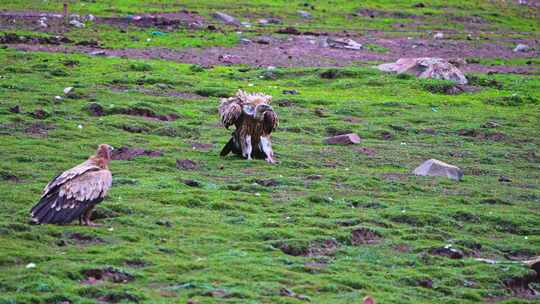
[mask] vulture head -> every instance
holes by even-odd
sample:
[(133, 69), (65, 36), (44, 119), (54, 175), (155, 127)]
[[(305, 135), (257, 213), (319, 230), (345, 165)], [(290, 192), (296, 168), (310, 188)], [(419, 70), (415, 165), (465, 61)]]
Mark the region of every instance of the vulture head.
[(264, 118), (264, 114), (269, 111), (273, 111), (273, 108), (269, 105), (272, 100), (271, 96), (259, 93), (247, 93), (243, 91), (239, 90), (237, 97), (243, 102), (242, 111), (246, 114), (253, 117), (254, 119), (262, 121)]
[(113, 147), (107, 144), (100, 144), (98, 147), (96, 154), (96, 157), (101, 159), (107, 162), (111, 160), (112, 158), (112, 153), (114, 149)]

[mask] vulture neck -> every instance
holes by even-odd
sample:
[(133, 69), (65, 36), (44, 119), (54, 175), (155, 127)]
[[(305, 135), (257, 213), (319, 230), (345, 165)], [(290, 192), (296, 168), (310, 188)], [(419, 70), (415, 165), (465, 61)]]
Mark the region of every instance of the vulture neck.
[(108, 170), (108, 164), (110, 160), (110, 157), (107, 152), (103, 153), (102, 154), (100, 150), (96, 155), (91, 156), (89, 159), (91, 161), (101, 168), (104, 169)]

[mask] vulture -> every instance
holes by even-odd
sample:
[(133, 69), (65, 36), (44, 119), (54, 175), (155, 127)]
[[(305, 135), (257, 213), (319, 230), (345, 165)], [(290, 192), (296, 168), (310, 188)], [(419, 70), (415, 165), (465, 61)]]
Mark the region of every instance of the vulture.
[(225, 156), (231, 152), (249, 160), (255, 158), (264, 159), (269, 163), (276, 163), (271, 145), (271, 132), (278, 126), (278, 117), (270, 105), (272, 98), (271, 96), (259, 93), (247, 93), (239, 89), (235, 96), (228, 98), (223, 98), (219, 107), (219, 112), (221, 123), (227, 130), (231, 125), (235, 125), (235, 130), (232, 134), (231, 138), (221, 151), (220, 155)]
[(67, 224), (78, 218), (80, 225), (95, 226), (99, 226), (89, 220), (94, 207), (104, 199), (112, 183), (112, 175), (108, 168), (108, 164), (111, 159), (113, 148), (106, 144), (100, 144), (95, 155), (91, 156), (84, 162), (60, 174), (45, 186), (42, 196), (38, 203), (31, 209), (30, 213), (33, 223), (38, 224)]

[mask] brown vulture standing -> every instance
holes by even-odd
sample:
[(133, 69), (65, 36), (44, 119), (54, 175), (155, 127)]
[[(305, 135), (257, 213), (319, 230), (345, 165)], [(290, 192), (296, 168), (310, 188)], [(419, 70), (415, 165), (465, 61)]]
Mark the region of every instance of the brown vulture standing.
[(253, 158), (259, 158), (264, 159), (270, 163), (275, 163), (274, 156), (271, 145), (271, 132), (278, 126), (278, 118), (270, 104), (273, 97), (259, 93), (249, 94), (239, 89), (235, 96), (222, 99), (219, 109), (219, 113), (222, 124), (228, 129), (231, 125), (235, 125), (236, 129), (233, 133), (231, 138), (221, 152), (220, 156), (225, 156), (229, 153), (232, 152), (249, 160)]
[(87, 161), (64, 172), (53, 179), (44, 189), (43, 194), (40, 200), (31, 210), (32, 223), (41, 224), (66, 224), (78, 218), (80, 225), (97, 226), (89, 220), (94, 207), (103, 200), (112, 184), (112, 175), (108, 168), (108, 164), (111, 159), (112, 147), (102, 143), (97, 150), (96, 155), (89, 157)]

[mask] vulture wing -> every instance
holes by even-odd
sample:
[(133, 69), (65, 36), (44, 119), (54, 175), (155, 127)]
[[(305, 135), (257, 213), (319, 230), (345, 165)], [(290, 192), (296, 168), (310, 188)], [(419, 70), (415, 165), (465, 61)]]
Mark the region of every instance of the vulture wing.
[(96, 171), (102, 169), (94, 163), (88, 160), (62, 173), (56, 177), (50, 182), (45, 186), (42, 197), (46, 196), (47, 194), (68, 181), (89, 171)]
[(263, 124), (263, 128), (264, 134), (270, 134), (278, 125), (278, 118), (275, 112), (273, 111), (268, 111), (264, 113)]
[(239, 101), (239, 100), (233, 97), (228, 99), (222, 99), (219, 109), (219, 113), (222, 124), (228, 129), (231, 125), (235, 124), (240, 118), (242, 114), (242, 106)]
[[(37, 223), (43, 223), (66, 224), (80, 217), (90, 207), (92, 207), (103, 200), (112, 184), (112, 176), (109, 170), (101, 169), (96, 166), (97, 170), (91, 168), (79, 174), (74, 174), (75, 169), (82, 170), (80, 165), (62, 174), (50, 183), (51, 187), (46, 187), (44, 194), (36, 206), (32, 208), (31, 213), (32, 219)], [(64, 176), (63, 182), (54, 184), (57, 179)], [(68, 174), (65, 173), (72, 172)]]

